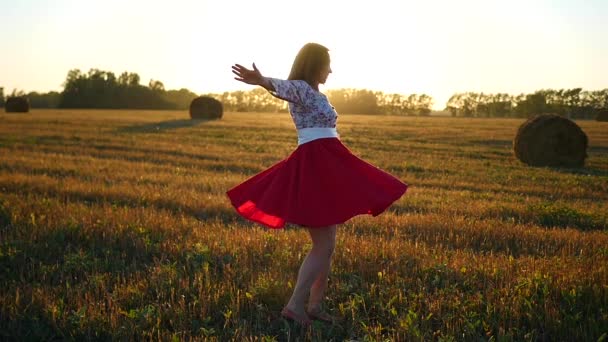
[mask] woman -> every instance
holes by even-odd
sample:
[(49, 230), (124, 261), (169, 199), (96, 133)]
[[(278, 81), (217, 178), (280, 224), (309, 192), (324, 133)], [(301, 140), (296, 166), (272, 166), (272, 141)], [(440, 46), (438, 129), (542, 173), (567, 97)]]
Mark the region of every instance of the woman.
[[(275, 96), (289, 102), (289, 109), (298, 133), (298, 147), (289, 157), (227, 191), (227, 195), (239, 214), (248, 219), (275, 229), (283, 228), (286, 222), (306, 227), (311, 237), (313, 246), (300, 267), (296, 285), (289, 301), (282, 311), (283, 316), (305, 325), (311, 324), (311, 318), (331, 322), (333, 318), (321, 309), (331, 264), (331, 259), (335, 246), (337, 225), (359, 214), (379, 215), (406, 192), (408, 186), (400, 180), (355, 156), (341, 143), (336, 128), (337, 114), (325, 95), (319, 92), (318, 84), (324, 84), (331, 71), (329, 51), (325, 46), (309, 42), (298, 52), (287, 80), (264, 77), (254, 63), (252, 71), (236, 63), (232, 68), (236, 80), (249, 84), (262, 86)], [(305, 311), (305, 297), (309, 297), (308, 307)]]

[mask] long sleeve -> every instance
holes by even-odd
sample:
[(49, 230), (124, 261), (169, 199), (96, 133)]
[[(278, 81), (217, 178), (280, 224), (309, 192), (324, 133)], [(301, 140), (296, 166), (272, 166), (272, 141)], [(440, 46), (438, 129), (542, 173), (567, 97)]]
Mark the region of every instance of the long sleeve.
[(273, 78), (266, 78), (270, 82), (275, 91), (269, 91), (269, 93), (278, 98), (289, 102), (289, 110), (297, 129), (321, 127), (330, 128), (335, 128), (338, 114), (325, 95), (314, 89), (305, 80), (285, 80)]
[(267, 78), (274, 87), (275, 91), (268, 91), (274, 96), (286, 101), (305, 106), (309, 103), (314, 96), (312, 88), (304, 80), (285, 80), (274, 78)]

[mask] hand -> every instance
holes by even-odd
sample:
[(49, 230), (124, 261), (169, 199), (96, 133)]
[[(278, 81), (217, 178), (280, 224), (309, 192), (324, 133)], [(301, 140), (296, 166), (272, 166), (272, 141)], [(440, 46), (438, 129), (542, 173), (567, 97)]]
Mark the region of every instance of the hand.
[(253, 70), (248, 69), (239, 64), (232, 65), (232, 72), (239, 77), (235, 77), (236, 80), (249, 84), (256, 85), (262, 85), (264, 78), (253, 62)]

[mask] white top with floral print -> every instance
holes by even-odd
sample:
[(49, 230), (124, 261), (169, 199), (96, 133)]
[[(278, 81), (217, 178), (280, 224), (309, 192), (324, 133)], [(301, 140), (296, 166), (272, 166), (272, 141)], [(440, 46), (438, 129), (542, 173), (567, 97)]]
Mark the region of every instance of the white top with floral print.
[(334, 108), (329, 102), (326, 96), (320, 92), (313, 89), (305, 80), (285, 80), (273, 78), (267, 78), (271, 83), (276, 91), (269, 91), (274, 96), (289, 102), (289, 110), (297, 130), (298, 129), (318, 127), (335, 128), (338, 115)]

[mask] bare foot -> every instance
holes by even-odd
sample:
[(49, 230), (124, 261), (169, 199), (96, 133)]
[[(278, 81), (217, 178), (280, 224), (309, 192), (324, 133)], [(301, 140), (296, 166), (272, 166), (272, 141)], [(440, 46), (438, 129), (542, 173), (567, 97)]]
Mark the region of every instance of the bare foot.
[(304, 326), (309, 326), (312, 322), (304, 310), (293, 310), (287, 307), (285, 307), (281, 312), (281, 316), (296, 322)]
[(311, 318), (316, 320), (320, 320), (326, 322), (333, 322), (336, 318), (321, 309), (320, 307), (315, 307), (317, 308), (310, 309), (307, 311), (307, 315)]

